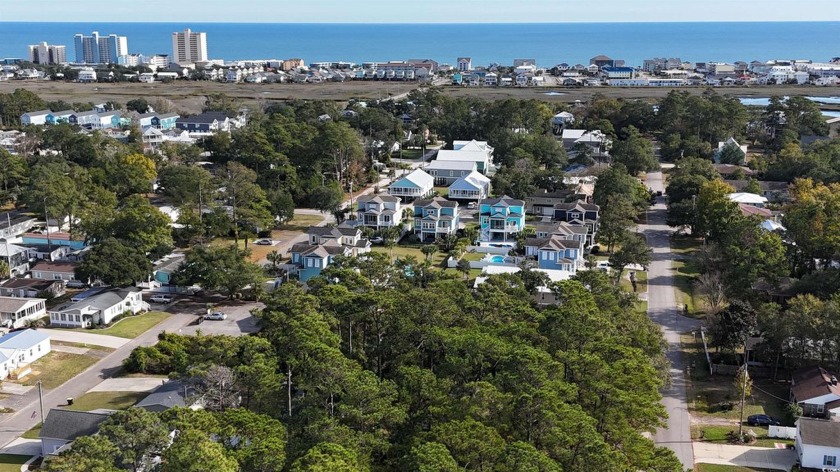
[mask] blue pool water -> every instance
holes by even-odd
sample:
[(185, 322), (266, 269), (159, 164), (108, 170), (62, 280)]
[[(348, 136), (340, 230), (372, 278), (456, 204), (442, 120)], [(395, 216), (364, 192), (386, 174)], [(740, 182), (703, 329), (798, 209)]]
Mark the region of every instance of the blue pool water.
[(494, 263), (504, 263), (505, 261), (505, 257), (503, 256), (498, 255), (491, 257), (490, 261)]

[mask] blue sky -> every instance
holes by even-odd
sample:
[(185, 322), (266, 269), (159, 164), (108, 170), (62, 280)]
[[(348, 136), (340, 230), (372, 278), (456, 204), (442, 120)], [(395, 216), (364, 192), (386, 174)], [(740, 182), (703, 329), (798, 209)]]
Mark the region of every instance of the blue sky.
[(62, 0), (0, 0), (0, 21), (115, 22), (252, 22), (293, 23), (411, 23), (586, 22), (721, 21), (840, 21), (840, 7), (837, 0), (525, 0), (306, 0), (301, 1), (283, 0), (146, 0), (139, 2), (124, 0), (84, 0), (73, 2)]

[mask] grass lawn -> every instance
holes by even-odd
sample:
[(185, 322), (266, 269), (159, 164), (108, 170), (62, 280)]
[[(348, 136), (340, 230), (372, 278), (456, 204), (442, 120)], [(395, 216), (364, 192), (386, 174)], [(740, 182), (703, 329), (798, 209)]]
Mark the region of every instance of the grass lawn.
[(487, 255), (483, 253), (473, 252), (469, 252), (464, 254), (462, 258), (468, 261), (479, 261)]
[(27, 386), (33, 386), (40, 379), (45, 389), (52, 389), (57, 387), (88, 368), (99, 360), (96, 356), (84, 355), (53, 351), (35, 362), (31, 365), (32, 371), (21, 383)]
[[(372, 246), (372, 252), (380, 252), (386, 255), (390, 253), (393, 261), (399, 258), (414, 257), (420, 262), (426, 259), (420, 248), (424, 245), (418, 244), (416, 245), (396, 245), (390, 250), (384, 246)], [(442, 268), (446, 255), (445, 253), (438, 251), (433, 254), (431, 261), (433, 267)]]
[(169, 316), (169, 313), (159, 312), (149, 312), (144, 314), (127, 317), (119, 321), (110, 327), (103, 329), (95, 329), (91, 333), (115, 336), (124, 338), (133, 339), (159, 323)]
[(405, 160), (416, 160), (421, 158), (423, 154), (422, 149), (403, 149), (401, 152), (396, 154), (397, 155), (392, 156), (392, 160), (399, 162), (400, 159)]
[[(637, 285), (637, 293), (645, 293), (648, 289), (648, 285), (647, 281), (648, 279), (647, 272), (643, 271), (635, 271), (636, 275)], [(632, 285), (629, 278), (629, 271), (625, 270), (620, 282), (620, 286), (629, 292), (632, 292)]]
[(32, 457), (22, 455), (0, 454), (0, 472), (19, 472), (22, 465)]
[(148, 392), (89, 392), (74, 400), (74, 404), (66, 409), (81, 411), (89, 411), (97, 409), (108, 409), (119, 410), (126, 409), (133, 405), (148, 395)]
[[(690, 370), (689, 381), (686, 386), (689, 411), (702, 422), (704, 417), (730, 420), (737, 423), (740, 417), (739, 398), (733, 377), (721, 375), (710, 375), (699, 334), (695, 340), (693, 334), (686, 334), (681, 337), (682, 349)], [(783, 422), (786, 417), (783, 401), (778, 398), (787, 398), (788, 390), (785, 385), (762, 379), (753, 379), (752, 395), (745, 399), (744, 418), (754, 414), (767, 414)], [(734, 407), (729, 410), (722, 409), (721, 404), (731, 402)], [(778, 443), (784, 440), (773, 440)]]
[(725, 465), (711, 464), (697, 463), (694, 469), (695, 472), (783, 472), (779, 469), (754, 468), (737, 466)]
[(38, 423), (38, 424), (29, 430), (23, 433), (21, 437), (25, 439), (39, 439), (39, 435), (42, 427), (42, 423)]
[[(716, 425), (692, 425), (691, 432), (692, 439), (703, 442), (707, 442), (721, 444), (729, 444), (727, 434), (731, 431), (737, 432), (738, 428), (735, 424), (730, 426)], [(795, 441), (787, 439), (768, 438), (768, 427), (755, 427), (744, 425), (744, 432), (751, 430), (756, 433), (757, 437), (756, 442), (750, 445), (760, 447), (775, 448), (776, 443), (791, 445)]]
[(278, 228), (280, 230), (295, 231), (305, 232), (310, 226), (314, 226), (320, 223), (324, 220), (324, 216), (318, 215), (300, 214), (294, 216), (292, 220)]
[(437, 191), (437, 195), (443, 197), (447, 197), (448, 195), (448, 187), (439, 187), (437, 186), (433, 188), (436, 193)]
[(688, 305), (688, 312), (689, 316), (702, 317), (701, 307), (693, 286), (694, 280), (699, 274), (699, 270), (695, 261), (694, 257), (701, 245), (700, 241), (692, 239), (673, 239), (671, 242), (671, 251), (677, 256), (673, 262), (674, 275), (677, 292), (677, 299), (678, 305)]

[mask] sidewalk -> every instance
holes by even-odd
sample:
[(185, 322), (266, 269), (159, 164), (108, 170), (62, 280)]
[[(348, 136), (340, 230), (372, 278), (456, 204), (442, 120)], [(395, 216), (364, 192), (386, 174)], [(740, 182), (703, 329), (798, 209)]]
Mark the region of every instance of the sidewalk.
[(50, 336), (51, 340), (56, 341), (95, 345), (114, 349), (118, 349), (132, 340), (129, 339), (106, 335), (94, 334), (83, 329), (79, 329), (72, 331), (61, 330), (57, 329), (40, 328)]
[(694, 442), (693, 446), (696, 463), (704, 463), (778, 470), (790, 471), (797, 460), (796, 454), (793, 450), (748, 446)]

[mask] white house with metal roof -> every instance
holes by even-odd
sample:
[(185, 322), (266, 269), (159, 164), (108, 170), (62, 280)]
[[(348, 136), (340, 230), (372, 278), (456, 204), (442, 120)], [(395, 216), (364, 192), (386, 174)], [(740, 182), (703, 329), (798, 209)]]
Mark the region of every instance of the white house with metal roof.
[(392, 196), (401, 198), (407, 200), (411, 200), (428, 197), (432, 194), (434, 187), (434, 178), (430, 175), (421, 169), (417, 169), (394, 182), (388, 187), (388, 193)]
[(490, 192), (490, 187), (491, 179), (476, 171), (474, 171), (466, 176), (460, 178), (448, 187), (448, 197), (454, 199), (480, 200), (488, 197)]
[(50, 336), (45, 332), (32, 329), (27, 329), (6, 334), (0, 338), (0, 379), (5, 379), (13, 374), (16, 379), (25, 376), (24, 371), (28, 365), (46, 355), (51, 351)]
[(728, 195), (728, 198), (732, 201), (736, 203), (746, 205), (762, 208), (767, 204), (768, 200), (767, 198), (756, 194), (744, 192), (736, 192)]
[(22, 126), (31, 125), (45, 125), (50, 118), (51, 120), (52, 114), (51, 110), (39, 110), (41, 111), (28, 112), (21, 115), (20, 120)]

